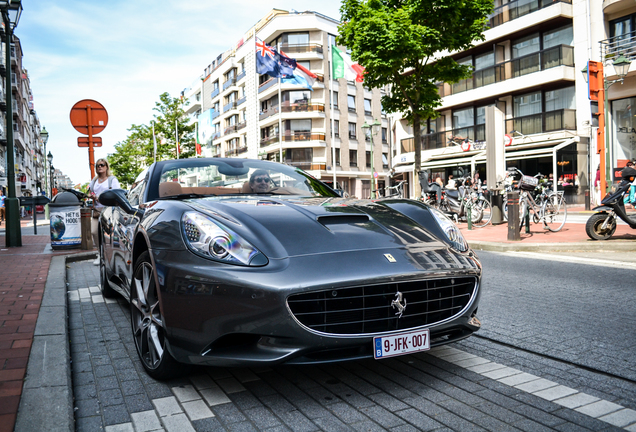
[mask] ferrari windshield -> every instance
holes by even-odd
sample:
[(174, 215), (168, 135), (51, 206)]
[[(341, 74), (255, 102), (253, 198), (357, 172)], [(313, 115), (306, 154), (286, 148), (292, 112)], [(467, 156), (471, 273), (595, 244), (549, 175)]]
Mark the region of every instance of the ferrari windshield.
[(333, 190), (300, 169), (274, 162), (260, 160), (208, 158), (204, 159), (194, 158), (159, 162), (152, 177), (150, 189), (152, 195), (154, 191), (157, 197), (167, 199), (206, 196), (250, 194), (286, 195), (294, 195), (318, 197), (334, 197), (338, 196)]

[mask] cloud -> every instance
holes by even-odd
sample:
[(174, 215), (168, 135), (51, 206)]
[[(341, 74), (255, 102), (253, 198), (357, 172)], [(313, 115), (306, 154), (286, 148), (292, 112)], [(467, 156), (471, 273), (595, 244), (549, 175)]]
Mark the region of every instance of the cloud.
[(24, 10), (15, 34), (20, 38), (23, 51), (23, 67), (28, 70), (37, 116), (50, 134), (47, 150), (54, 155), (53, 165), (71, 177), (74, 184), (91, 180), (87, 149), (77, 148), (77, 139), (80, 135), (70, 124), (69, 116), (72, 105), (83, 99), (94, 99), (103, 104), (109, 113), (109, 124), (101, 134), (105, 146), (95, 150), (95, 159), (113, 152), (115, 144), (125, 139), (132, 124), (148, 124), (154, 115), (153, 108), (161, 93), (168, 92), (174, 97), (191, 84), (217, 56), (235, 44), (248, 30), (274, 7), (280, 9), (313, 10), (338, 19), (339, 0), (328, 0), (321, 2), (319, 11), (314, 2), (300, 0), (283, 0), (272, 6), (256, 0), (221, 1), (111, 0), (107, 2), (79, 0), (52, 2), (48, 0), (29, 0), (23, 2)]

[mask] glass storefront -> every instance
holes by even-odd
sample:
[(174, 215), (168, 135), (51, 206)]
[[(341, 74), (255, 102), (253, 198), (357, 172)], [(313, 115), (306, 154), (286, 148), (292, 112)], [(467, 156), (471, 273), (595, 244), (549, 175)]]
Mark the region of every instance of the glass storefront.
[(612, 111), (612, 135), (610, 138), (610, 144), (612, 147), (612, 167), (623, 167), (628, 160), (632, 160), (636, 158), (636, 111), (635, 107), (636, 101), (636, 97), (632, 97), (623, 99), (611, 101)]

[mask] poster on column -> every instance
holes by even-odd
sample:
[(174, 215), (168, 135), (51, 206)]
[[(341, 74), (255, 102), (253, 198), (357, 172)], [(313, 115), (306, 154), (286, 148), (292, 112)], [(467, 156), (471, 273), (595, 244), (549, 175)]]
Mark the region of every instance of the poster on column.
[(68, 206), (66, 207), (50, 207), (50, 221), (51, 243), (51, 247), (63, 247), (67, 248), (73, 246), (81, 246), (81, 222), (80, 211), (77, 206)]

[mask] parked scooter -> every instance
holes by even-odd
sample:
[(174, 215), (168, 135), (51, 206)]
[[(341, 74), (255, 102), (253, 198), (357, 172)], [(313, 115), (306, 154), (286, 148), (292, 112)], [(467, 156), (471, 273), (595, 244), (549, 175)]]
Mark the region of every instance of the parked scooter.
[(624, 194), (629, 191), (630, 186), (636, 176), (636, 170), (630, 167), (628, 167), (622, 170), (621, 175), (622, 180), (614, 192), (605, 196), (600, 205), (593, 209), (596, 213), (589, 218), (586, 224), (586, 232), (589, 237), (594, 240), (607, 240), (615, 233), (617, 225), (617, 216), (629, 225), (631, 229), (636, 229), (636, 216), (627, 216), (624, 204)]
[(429, 176), (427, 171), (420, 171), (419, 176), (420, 183), (422, 194), (422, 201), (426, 204), (434, 207), (438, 207), (441, 200), (442, 194), (442, 190), (439, 184), (435, 183), (436, 182), (430, 183), (429, 180)]

